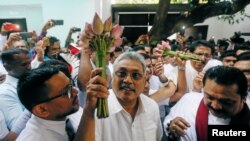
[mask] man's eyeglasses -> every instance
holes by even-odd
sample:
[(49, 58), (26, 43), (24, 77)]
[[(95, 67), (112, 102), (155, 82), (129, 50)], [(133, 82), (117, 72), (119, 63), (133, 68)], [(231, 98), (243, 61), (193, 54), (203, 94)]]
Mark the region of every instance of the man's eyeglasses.
[(72, 94), (73, 96), (72, 92), (73, 88), (75, 85), (74, 81), (75, 80), (71, 79), (69, 84), (68, 87), (62, 90), (59, 95), (46, 99), (36, 103), (38, 104), (45, 103), (53, 100), (57, 98), (66, 96), (70, 99), (73, 97)]
[(130, 77), (134, 80), (140, 80), (143, 76), (144, 75), (136, 71), (134, 71), (130, 73), (127, 72), (127, 71), (120, 70), (120, 71), (115, 72), (116, 76), (117, 76), (122, 79), (125, 79), (128, 75), (129, 74), (130, 74)]

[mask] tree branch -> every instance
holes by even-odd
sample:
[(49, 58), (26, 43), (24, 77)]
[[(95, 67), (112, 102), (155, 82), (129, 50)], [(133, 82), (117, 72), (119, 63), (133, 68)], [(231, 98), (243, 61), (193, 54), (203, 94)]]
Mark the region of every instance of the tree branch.
[(192, 8), (187, 16), (183, 14), (170, 21), (172, 22), (167, 22), (168, 20), (166, 15), (167, 15), (170, 3), (170, 0), (160, 0), (159, 3), (159, 7), (156, 15), (155, 22), (149, 34), (151, 36), (155, 38), (160, 40), (173, 33), (179, 31), (180, 28), (184, 25), (187, 27), (193, 26), (195, 24), (204, 22), (205, 19), (216, 16), (221, 15), (231, 15), (236, 13), (245, 8), (250, 2), (250, 0), (234, 0), (230, 2), (228, 1), (219, 2), (215, 0), (211, 0), (206, 4), (197, 5)]

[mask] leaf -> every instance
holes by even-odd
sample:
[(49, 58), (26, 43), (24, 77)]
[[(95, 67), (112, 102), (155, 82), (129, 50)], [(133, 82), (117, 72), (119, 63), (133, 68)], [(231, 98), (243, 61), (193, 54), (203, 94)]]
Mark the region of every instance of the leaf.
[(98, 35), (102, 34), (104, 27), (102, 22), (98, 14), (96, 12), (95, 14), (92, 25), (93, 32)]

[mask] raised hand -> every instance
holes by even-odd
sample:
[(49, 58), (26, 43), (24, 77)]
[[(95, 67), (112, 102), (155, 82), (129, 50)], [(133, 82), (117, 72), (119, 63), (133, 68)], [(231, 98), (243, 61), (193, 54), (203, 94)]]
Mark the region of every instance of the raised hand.
[(87, 96), (86, 100), (85, 107), (92, 111), (94, 111), (96, 107), (97, 103), (97, 99), (100, 98), (107, 98), (108, 96), (108, 84), (107, 80), (101, 77), (100, 75), (102, 71), (102, 68), (97, 68), (91, 71), (91, 77), (87, 85), (87, 89), (86, 90)]

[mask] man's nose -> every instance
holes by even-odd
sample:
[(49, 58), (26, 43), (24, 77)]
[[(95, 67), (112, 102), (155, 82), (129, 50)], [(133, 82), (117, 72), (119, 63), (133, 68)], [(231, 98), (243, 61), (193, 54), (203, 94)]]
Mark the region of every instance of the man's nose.
[(124, 79), (124, 82), (131, 83), (132, 83), (133, 79), (129, 73)]
[(221, 106), (220, 102), (216, 101), (213, 101), (211, 104), (211, 105), (215, 110), (219, 110), (222, 109), (222, 104)]

